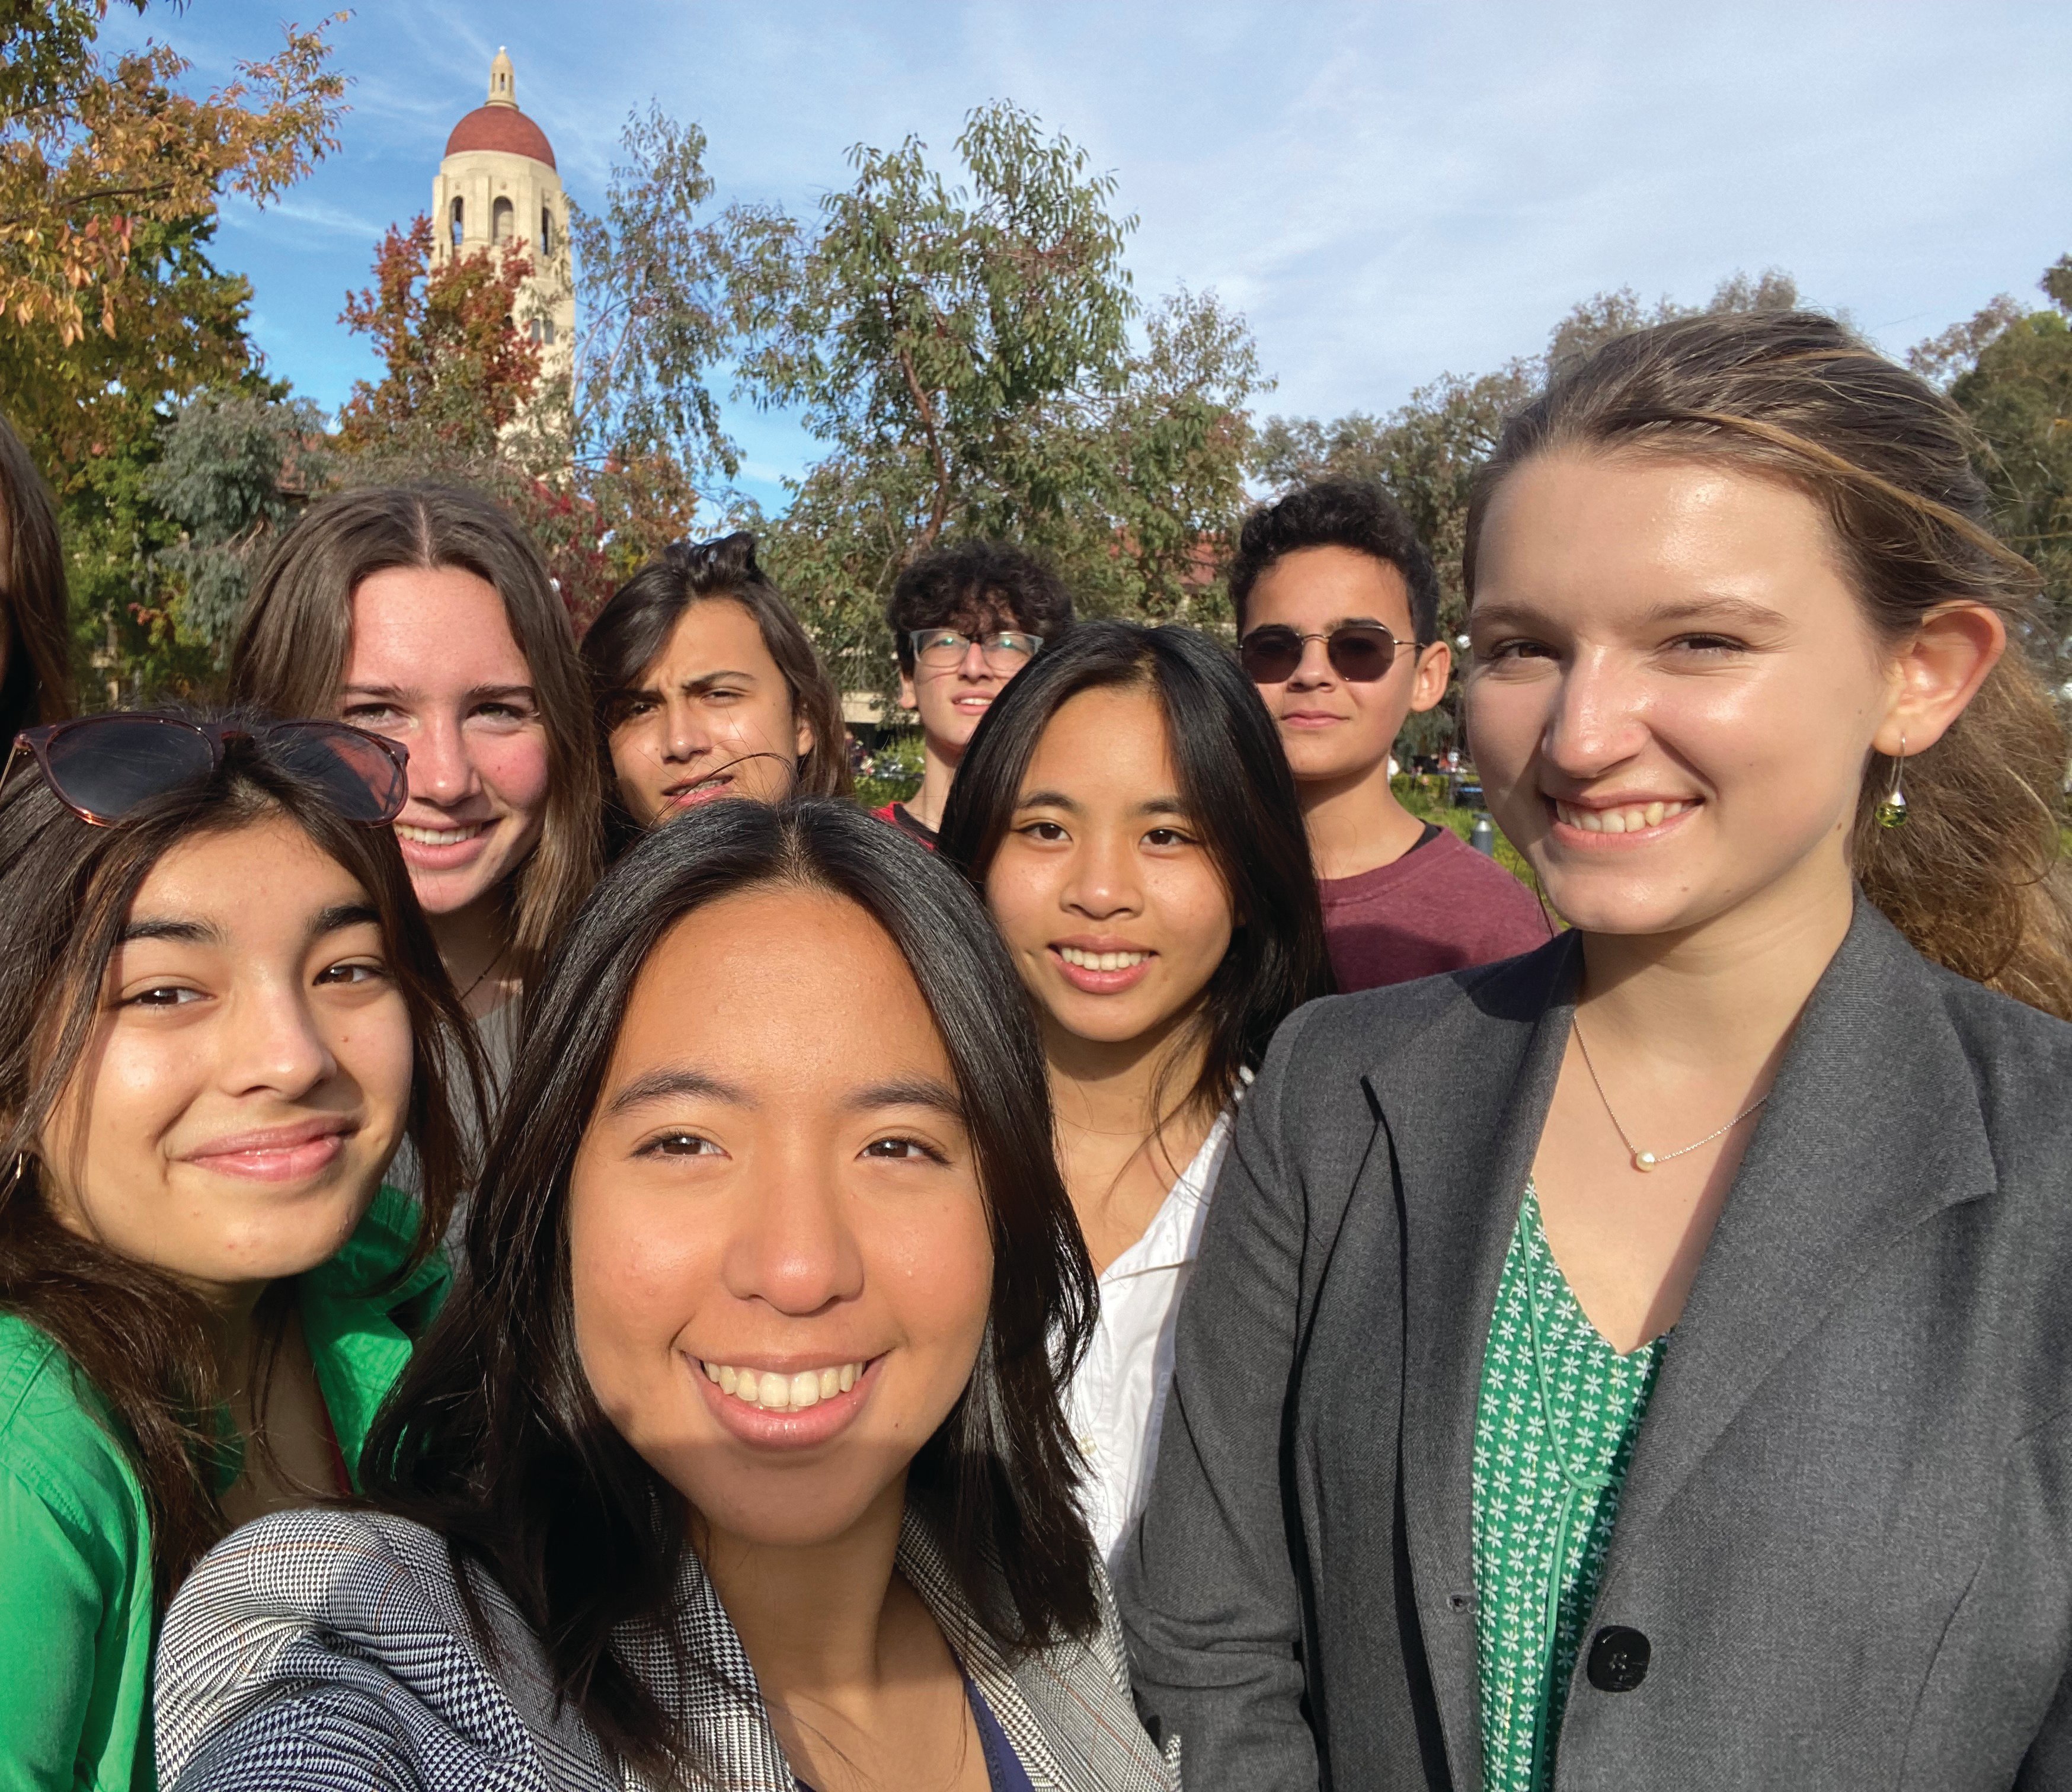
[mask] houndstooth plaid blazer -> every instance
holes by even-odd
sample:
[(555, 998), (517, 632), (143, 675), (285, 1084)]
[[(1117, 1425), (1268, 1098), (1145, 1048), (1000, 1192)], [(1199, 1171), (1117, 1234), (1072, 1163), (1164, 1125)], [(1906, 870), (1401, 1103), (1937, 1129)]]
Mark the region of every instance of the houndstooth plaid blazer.
[[(571, 1708), (557, 1708), (543, 1651), (513, 1607), (487, 1576), (475, 1576), (498, 1646), (493, 1666), (467, 1620), (445, 1541), (420, 1526), (378, 1514), (322, 1508), (277, 1515), (245, 1527), (219, 1545), (191, 1575), (166, 1616), (160, 1641), (155, 1687), (158, 1784), (171, 1792), (645, 1792), (615, 1764)], [(1177, 1751), (1161, 1757), (1131, 1705), (1119, 1626), (1104, 1580), (1101, 1629), (1091, 1644), (1067, 1643), (1007, 1664), (967, 1621), (966, 1607), (926, 1525), (909, 1510), (898, 1564), (948, 1635), (969, 1638), (964, 1663), (1040, 1792), (1178, 1792)], [(796, 1782), (763, 1708), (706, 1682), (680, 1686), (667, 1648), (629, 1638), (627, 1657), (668, 1708), (712, 1741), (728, 1792), (791, 1792)], [(753, 1668), (711, 1585), (693, 1560), (687, 1564), (677, 1611), (693, 1654), (726, 1683), (754, 1689)]]

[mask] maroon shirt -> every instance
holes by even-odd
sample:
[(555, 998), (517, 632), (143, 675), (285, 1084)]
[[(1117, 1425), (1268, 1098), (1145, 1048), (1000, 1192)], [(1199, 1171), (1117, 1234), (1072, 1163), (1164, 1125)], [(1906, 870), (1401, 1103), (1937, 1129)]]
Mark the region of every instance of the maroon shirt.
[(1354, 877), (1318, 881), (1328, 950), (1340, 991), (1346, 993), (1404, 981), (1521, 954), (1542, 945), (1552, 935), (1552, 926), (1533, 892), (1495, 861), (1474, 851), (1451, 831), (1441, 828), (1394, 861)]
[(936, 831), (931, 829), (916, 818), (901, 804), (894, 801), (871, 812), (873, 817), (894, 827), (932, 852), (935, 849), (938, 837)]

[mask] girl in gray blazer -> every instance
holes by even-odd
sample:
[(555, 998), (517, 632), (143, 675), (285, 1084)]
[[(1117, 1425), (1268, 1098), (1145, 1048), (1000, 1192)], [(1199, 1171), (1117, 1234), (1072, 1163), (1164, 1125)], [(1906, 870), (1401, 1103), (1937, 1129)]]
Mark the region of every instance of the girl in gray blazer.
[(155, 1683), (160, 1784), (182, 1792), (618, 1791), (627, 1786), (861, 1792), (1174, 1792), (1174, 1774), (1131, 1711), (1118, 1621), (1074, 1493), (1057, 1381), (1086, 1338), (1091, 1276), (1050, 1153), (1042, 1052), (1004, 948), (956, 871), (845, 804), (715, 804), (647, 836), (597, 886), (529, 1009), (512, 1095), (471, 1215), (461, 1284), (368, 1444), (364, 1478), (373, 1508), (286, 1513), (232, 1534), (188, 1578), (166, 1624)]
[(2071, 925), (2055, 826), (2066, 740), (2021, 648), (2035, 576), (1992, 537), (1956, 413), (1940, 396), (1822, 317), (1773, 314), (1671, 323), (1609, 344), (1512, 421), (1477, 487), (1467, 528), (1468, 726), (1490, 806), (1572, 931), (1524, 960), (1305, 1008), (1283, 1028), (1243, 1113), (1178, 1326), (1176, 1375), (1152, 1498), (1120, 1574), (1139, 1697), (1157, 1731), (1184, 1739), (1190, 1788), (1980, 1789), (2072, 1785), (2072, 1030)]

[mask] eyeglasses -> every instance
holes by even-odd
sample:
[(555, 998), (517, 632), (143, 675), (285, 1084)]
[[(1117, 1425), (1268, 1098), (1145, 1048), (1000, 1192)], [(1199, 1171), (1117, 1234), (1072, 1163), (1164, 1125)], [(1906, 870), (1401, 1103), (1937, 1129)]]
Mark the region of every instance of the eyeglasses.
[(308, 720), (243, 725), (199, 723), (176, 716), (139, 712), (92, 717), (32, 727), (17, 734), (0, 783), (3, 786), (18, 753), (30, 753), (59, 799), (80, 820), (96, 826), (109, 826), (151, 799), (208, 776), (221, 764), (226, 742), (240, 738), (255, 743), (282, 767), (315, 783), (347, 820), (368, 826), (388, 825), (400, 814), (408, 796), (407, 749), (401, 744), (344, 724)]
[(1301, 663), (1308, 641), (1323, 640), (1329, 664), (1348, 683), (1371, 683), (1385, 676), (1392, 665), (1399, 645), (1390, 630), (1379, 623), (1344, 623), (1328, 633), (1301, 632), (1286, 625), (1264, 625), (1244, 636), (1240, 644), (1240, 661), (1247, 676), (1256, 684), (1280, 684), (1293, 676)]
[(972, 645), (978, 645), (989, 666), (996, 670), (1018, 670), (1042, 647), (1044, 637), (1033, 634), (1011, 631), (993, 631), (980, 636), (968, 635), (950, 628), (912, 631), (906, 638), (915, 661), (933, 669), (946, 669), (960, 664)]

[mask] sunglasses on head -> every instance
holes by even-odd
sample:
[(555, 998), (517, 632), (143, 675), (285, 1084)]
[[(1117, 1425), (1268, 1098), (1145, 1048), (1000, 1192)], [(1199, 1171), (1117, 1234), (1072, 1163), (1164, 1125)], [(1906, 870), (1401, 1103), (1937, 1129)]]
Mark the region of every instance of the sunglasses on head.
[(139, 712), (97, 716), (32, 727), (17, 734), (0, 782), (3, 785), (19, 753), (32, 756), (53, 792), (73, 814), (92, 826), (112, 825), (146, 802), (210, 775), (221, 763), (228, 740), (249, 741), (281, 767), (318, 786), (343, 819), (367, 826), (386, 825), (397, 818), (408, 796), (406, 747), (343, 723), (312, 721), (244, 724), (198, 722), (176, 716)]
[(1329, 664), (1349, 683), (1377, 681), (1391, 669), (1399, 644), (1388, 627), (1375, 623), (1344, 623), (1327, 633), (1301, 632), (1287, 625), (1263, 625), (1244, 635), (1240, 644), (1240, 661), (1247, 676), (1256, 684), (1280, 684), (1294, 676), (1309, 640), (1324, 641)]

